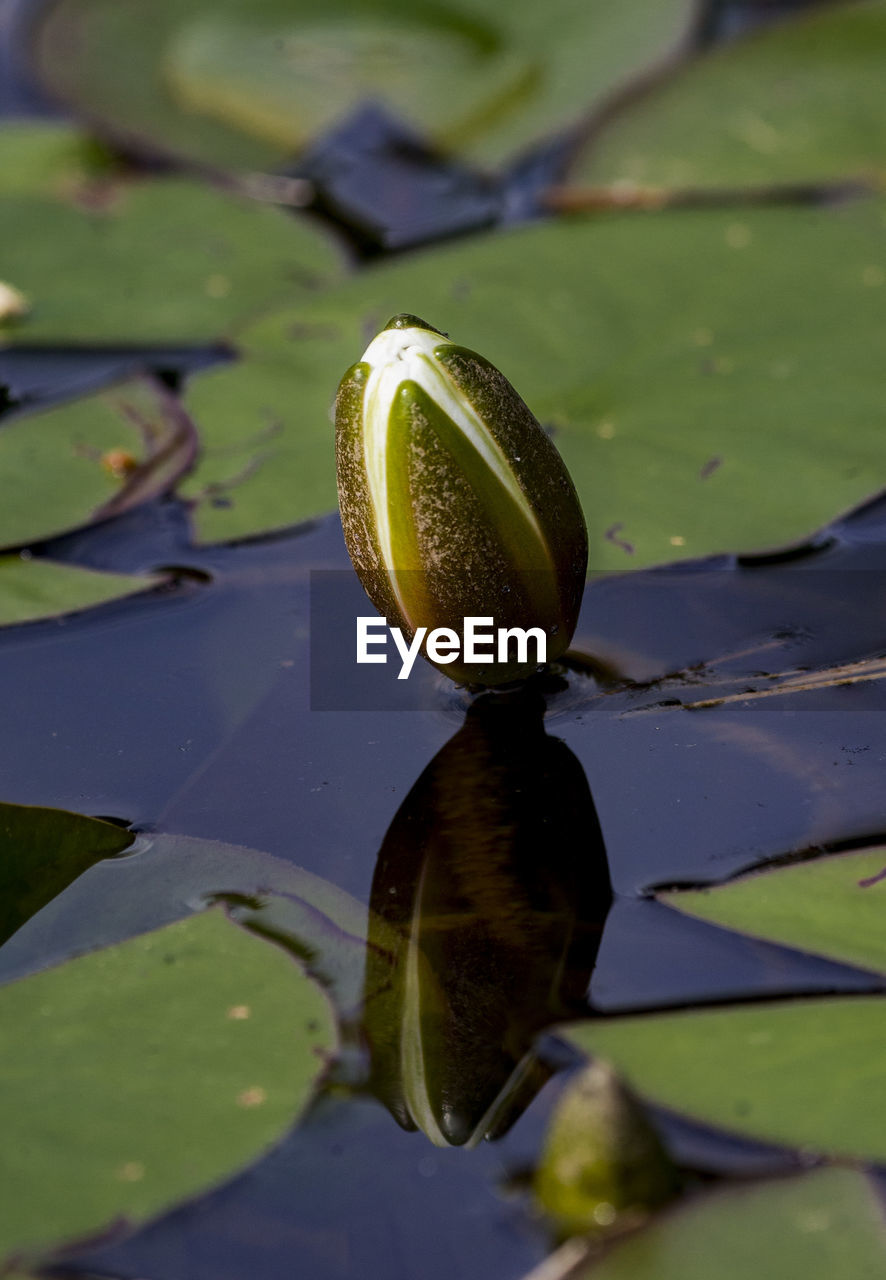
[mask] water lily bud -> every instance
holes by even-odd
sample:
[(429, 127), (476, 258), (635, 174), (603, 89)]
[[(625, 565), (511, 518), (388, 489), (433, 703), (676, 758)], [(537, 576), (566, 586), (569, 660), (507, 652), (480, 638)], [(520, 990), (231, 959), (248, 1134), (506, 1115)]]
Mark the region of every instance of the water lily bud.
[(535, 1173), (534, 1188), (537, 1201), (555, 1223), (561, 1235), (568, 1236), (636, 1222), (651, 1209), (669, 1200), (680, 1189), (677, 1172), (639, 1101), (605, 1061), (597, 1061), (587, 1066), (567, 1087), (553, 1115), (541, 1161)]
[[(454, 631), (460, 643), (452, 654), (424, 653), (444, 672), (457, 681), (493, 685), (526, 677), (538, 667), (536, 640), (530, 637), (521, 654), (513, 639), (497, 647), (501, 628), (539, 628), (544, 632), (546, 660), (554, 660), (568, 648), (577, 620), (587, 567), (587, 534), (577, 494), (558, 452), (525, 403), (501, 373), (482, 356), (459, 346), (415, 316), (403, 315), (393, 318), (341, 381), (336, 404), (336, 440), (339, 498), (346, 543), (357, 573), (377, 610), (412, 640), (421, 627)], [(493, 655), (472, 660), (464, 645), (465, 617), (490, 619), (495, 638), (474, 652)]]

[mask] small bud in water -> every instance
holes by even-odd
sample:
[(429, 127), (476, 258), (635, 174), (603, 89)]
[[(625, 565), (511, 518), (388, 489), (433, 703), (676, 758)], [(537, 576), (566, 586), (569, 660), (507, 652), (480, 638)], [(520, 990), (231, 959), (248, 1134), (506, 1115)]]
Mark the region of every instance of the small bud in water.
[[(465, 618), (492, 618), (495, 628), (541, 628), (548, 662), (564, 653), (571, 641), (582, 597), (587, 563), (587, 534), (577, 494), (559, 454), (522, 399), (494, 366), (412, 315), (394, 317), (342, 379), (336, 403), (336, 440), (339, 498), (346, 543), (358, 575), (377, 610), (411, 639), (420, 628), (451, 628), (462, 638)], [(526, 645), (472, 663), (462, 648), (454, 660), (433, 663), (455, 680), (496, 685), (531, 675), (538, 663), (534, 639)]]
[(636, 1223), (650, 1210), (675, 1195), (680, 1185), (677, 1173), (641, 1105), (605, 1062), (597, 1061), (586, 1067), (567, 1087), (553, 1115), (542, 1156), (534, 1178), (535, 1197), (564, 1237), (595, 1231), (620, 1223)]

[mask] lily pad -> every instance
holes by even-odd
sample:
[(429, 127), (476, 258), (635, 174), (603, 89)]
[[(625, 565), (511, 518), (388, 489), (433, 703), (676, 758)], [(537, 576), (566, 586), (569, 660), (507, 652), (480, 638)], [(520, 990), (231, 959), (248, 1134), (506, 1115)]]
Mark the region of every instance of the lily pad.
[(810, 1280), (831, 1280), (838, 1274), (876, 1280), (886, 1277), (886, 1229), (874, 1189), (867, 1179), (853, 1170), (825, 1169), (799, 1177), (730, 1188), (701, 1196), (648, 1225), (644, 1230), (615, 1245), (599, 1262), (568, 1273), (576, 1280), (686, 1280), (716, 1275), (719, 1280), (781, 1280), (788, 1275)]
[[(328, 236), (299, 216), (197, 183), (173, 177), (127, 182), (108, 177), (47, 187), (43, 160), (50, 144), (45, 127), (12, 124), (0, 133), (0, 171), (21, 164), (33, 183), (25, 191), (0, 187), (0, 237), (4, 245), (4, 279), (26, 295), (30, 311), (0, 329), (5, 340), (79, 342), (184, 343), (217, 339), (235, 324), (271, 306), (299, 299), (340, 274), (340, 258)], [(59, 133), (59, 147), (69, 134)], [(30, 148), (33, 160), (22, 160)]]
[(370, 4), (349, 0), (154, 0), (146, 23), (144, 7), (105, 0), (56, 0), (37, 32), (36, 58), (41, 75), (52, 91), (111, 135), (163, 153), (229, 167), (275, 165), (367, 97), (381, 98), (409, 121), (423, 125), (437, 141), (491, 164), (557, 128), (569, 125), (608, 97), (615, 87), (671, 55), (683, 45), (697, 13), (693, 0), (631, 0), (617, 6), (591, 0), (578, 8), (568, 0), (553, 0), (546, 6), (523, 0), (504, 6), (481, 0), (454, 5), (418, 0), (407, 9), (385, 0)]
[(820, 857), (814, 861), (760, 872), (707, 890), (666, 893), (659, 896), (667, 905), (689, 915), (760, 938), (886, 974), (886, 848), (880, 847), (859, 852)]
[(362, 995), (367, 929), (367, 909), (341, 889), (287, 861), (262, 852), (211, 840), (164, 834), (139, 838), (138, 849), (125, 858), (94, 866), (73, 883), (0, 950), (0, 982), (85, 951), (114, 944), (205, 910), (213, 901), (221, 899), (244, 925), (300, 954), (310, 974), (329, 988), (339, 1009), (348, 1014), (358, 1008)]
[(681, 188), (826, 182), (886, 174), (886, 110), (882, 72), (886, 50), (886, 2), (866, 0), (860, 3), (825, 6), (725, 45), (685, 66), (676, 76), (630, 104), (591, 140), (575, 166), (572, 179), (594, 183), (625, 181)]
[(198, 448), (195, 429), (177, 400), (155, 379), (134, 378), (104, 391), (48, 410), (5, 421), (0, 431), (0, 471), (4, 478), (4, 498), (0, 513), (0, 547), (32, 543), (121, 513), (168, 490), (192, 466)]
[(0, 1054), (0, 1115), (4, 1132), (3, 1199), (0, 1208), (0, 1255), (31, 1256), (59, 1243), (101, 1230), (123, 1217), (136, 1224), (231, 1175), (280, 1138), (306, 1104), (336, 1040), (330, 1010), (324, 996), (284, 952), (249, 935), (216, 912), (209, 912), (6, 986), (0, 990), (0, 1019), (9, 1031)]
[(886, 1045), (886, 1000), (881, 997), (846, 997), (839, 999), (819, 999), (588, 1022), (566, 1028), (563, 1035), (583, 1050), (609, 1060), (643, 1097), (698, 1121), (756, 1140), (790, 1146), (825, 1155), (883, 1162), (886, 1158), (886, 1114), (877, 1099)]
[(112, 824), (78, 814), (56, 809), (0, 803), (0, 946), (26, 921), (96, 862), (120, 852), (132, 843), (133, 837), (130, 832)]
[(41, 620), (79, 611), (161, 586), (167, 580), (161, 575), (134, 575), (100, 572), (39, 558), (15, 555), (0, 556), (0, 627)]
[(335, 506), (336, 499), (330, 409), (338, 380), (391, 315), (409, 309), (495, 362), (554, 436), (579, 491), (589, 529), (591, 569), (623, 570), (719, 552), (762, 550), (801, 539), (885, 484), (881, 357), (886, 331), (886, 288), (873, 287), (869, 268), (883, 258), (885, 203), (871, 199), (838, 209), (675, 213), (543, 225), (442, 248), (363, 272), (305, 307), (288, 308), (246, 327), (239, 336), (244, 361), (193, 380), (185, 402), (200, 428), (206, 451), (182, 491), (195, 502), (196, 534), (204, 541), (232, 539), (294, 524)]

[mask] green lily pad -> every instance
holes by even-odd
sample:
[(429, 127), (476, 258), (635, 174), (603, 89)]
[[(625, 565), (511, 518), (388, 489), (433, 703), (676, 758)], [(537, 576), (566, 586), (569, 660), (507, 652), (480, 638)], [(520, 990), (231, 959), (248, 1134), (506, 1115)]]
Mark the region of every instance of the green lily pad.
[(56, 809), (0, 803), (0, 945), (83, 872), (100, 860), (117, 854), (133, 842), (133, 834), (112, 824), (78, 814)]
[(483, 162), (494, 163), (553, 130), (570, 124), (607, 98), (614, 88), (674, 53), (683, 43), (697, 12), (693, 0), (631, 0), (617, 6), (591, 0), (578, 8), (568, 0), (553, 0), (546, 6), (523, 0), (503, 6), (484, 0), (451, 5), (417, 0), (407, 9), (388, 0), (252, 0), (154, 0), (148, 23), (140, 6), (122, 6), (111, 0), (56, 0), (37, 32), (36, 54), (39, 71), (52, 91), (112, 135), (165, 153), (229, 167), (275, 165), (368, 97), (379, 98), (410, 122), (425, 128), (438, 143), (455, 147)]
[[(0, 188), (0, 238), (4, 246), (3, 279), (25, 294), (30, 310), (0, 330), (5, 340), (80, 342), (178, 343), (216, 340), (237, 323), (271, 306), (297, 300), (340, 274), (340, 259), (328, 236), (302, 218), (195, 182), (169, 178), (124, 183), (106, 178), (47, 187), (44, 159), (51, 142), (45, 126), (7, 125), (0, 136), (0, 170), (22, 164), (32, 183), (27, 190)], [(60, 148), (69, 133), (59, 133)], [(33, 160), (23, 160), (32, 147)]]
[(727, 44), (689, 64), (673, 78), (626, 107), (588, 146), (573, 169), (573, 180), (596, 183), (626, 181), (670, 187), (709, 187), (828, 181), (886, 174), (886, 108), (882, 72), (886, 49), (886, 2), (866, 0), (862, 3), (830, 5)]
[(673, 213), (543, 225), (441, 248), (363, 272), (304, 307), (274, 313), (241, 331), (242, 363), (206, 373), (190, 383), (185, 404), (199, 425), (206, 450), (182, 491), (195, 502), (196, 534), (204, 541), (232, 539), (290, 525), (334, 507), (336, 498), (330, 409), (338, 380), (392, 314), (411, 310), (494, 361), (553, 435), (579, 491), (589, 530), (591, 570), (622, 570), (717, 552), (762, 550), (803, 538), (886, 483), (882, 441), (882, 350), (886, 334), (886, 288), (873, 287), (869, 268), (883, 258), (885, 203), (871, 200), (838, 209)]
[(822, 857), (810, 862), (759, 872), (711, 889), (661, 894), (661, 901), (683, 913), (760, 938), (886, 974), (886, 847)]
[(92, 867), (50, 903), (0, 951), (0, 981), (6, 981), (75, 954), (116, 943), (198, 913), (220, 898), (243, 925), (286, 946), (304, 961), (309, 973), (330, 990), (337, 1006), (345, 1015), (355, 1012), (362, 998), (368, 925), (366, 907), (329, 882), (289, 862), (266, 853), (210, 840), (162, 834), (139, 838), (137, 850), (124, 858)]
[(563, 1035), (584, 1050), (611, 1062), (635, 1089), (647, 1099), (699, 1121), (752, 1139), (796, 1147), (822, 1154), (883, 1162), (886, 1158), (886, 1115), (878, 1100), (886, 1040), (886, 999), (879, 997), (844, 997), (595, 1021), (569, 1026)]
[(717, 1191), (696, 1198), (671, 1213), (661, 1215), (642, 1231), (616, 1244), (600, 1261), (568, 1273), (576, 1280), (698, 1280), (714, 1275), (720, 1280), (784, 1280), (787, 1275), (812, 1280), (830, 1280), (839, 1275), (879, 1280), (886, 1276), (886, 1233), (875, 1191), (867, 1179), (853, 1170), (827, 1169), (792, 1178)]
[(44, 411), (7, 420), (0, 429), (0, 472), (3, 476), (3, 502), (0, 508), (0, 547), (32, 543), (121, 513), (166, 491), (191, 467), (198, 449), (195, 429), (177, 400), (156, 380), (136, 377), (104, 391)]
[(1, 988), (0, 1019), (9, 1032), (0, 1051), (0, 1119), (6, 1139), (2, 1161), (4, 1193), (0, 1210), (0, 1256), (28, 1255), (105, 1227), (122, 1217), (136, 1224), (231, 1175), (281, 1137), (305, 1105), (336, 1041), (330, 1010), (324, 996), (283, 951), (257, 940), (215, 910)]
[(101, 572), (27, 556), (9, 555), (0, 557), (0, 627), (41, 620), (76, 612), (131, 595), (157, 588), (167, 580), (161, 575), (131, 575)]

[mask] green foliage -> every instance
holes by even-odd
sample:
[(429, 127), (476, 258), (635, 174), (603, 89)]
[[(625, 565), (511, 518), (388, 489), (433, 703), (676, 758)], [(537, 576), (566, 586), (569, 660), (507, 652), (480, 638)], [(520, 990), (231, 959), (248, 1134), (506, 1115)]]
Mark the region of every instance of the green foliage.
[(844, 997), (595, 1021), (569, 1027), (565, 1036), (584, 1050), (609, 1059), (643, 1097), (697, 1120), (752, 1139), (798, 1147), (821, 1154), (882, 1162), (886, 1157), (886, 1115), (876, 1104), (880, 1063), (886, 1050), (886, 1000), (878, 997)]
[(883, 64), (886, 57), (886, 4), (881, 0), (863, 0), (859, 3), (826, 6), (730, 43), (687, 64), (681, 72), (628, 105), (591, 141), (573, 169), (572, 179), (597, 183), (621, 181), (701, 188), (796, 182), (826, 183), (848, 178), (881, 177), (886, 173), (886, 100), (883, 93)]
[(858, 852), (822, 857), (807, 863), (767, 870), (710, 889), (662, 894), (660, 899), (681, 912), (750, 935), (886, 974), (886, 931), (883, 924), (886, 907), (886, 849), (879, 847)]
[[(3, 279), (24, 293), (31, 306), (25, 317), (0, 328), (7, 340), (77, 342), (182, 343), (217, 340), (235, 324), (273, 304), (291, 303), (340, 274), (340, 259), (327, 236), (302, 218), (196, 182), (177, 178), (131, 181), (91, 175), (48, 184), (45, 159), (53, 144), (46, 126), (7, 125), (0, 136), (0, 172), (17, 165), (18, 183), (0, 182), (0, 238), (4, 246)], [(64, 155), (72, 144), (67, 129), (57, 135), (57, 145)]]
[(237, 538), (296, 523), (335, 506), (330, 408), (334, 386), (387, 315), (410, 309), (488, 357), (508, 378), (555, 440), (578, 488), (588, 526), (591, 569), (621, 570), (717, 552), (762, 550), (801, 539), (886, 483), (882, 449), (881, 351), (886, 333), (884, 292), (866, 272), (881, 256), (885, 205), (873, 199), (844, 208), (664, 214), (544, 225), (426, 252), (361, 273), (305, 307), (288, 308), (246, 327), (239, 336), (244, 360), (194, 380), (185, 401), (206, 445), (201, 463), (182, 491), (196, 502), (195, 525), (203, 542)]
[(0, 1017), (7, 1032), (0, 1055), (0, 1120), (4, 1134), (4, 1193), (0, 1210), (0, 1256), (34, 1255), (72, 1238), (99, 1231), (123, 1216), (136, 1223), (215, 1183), (258, 1156), (288, 1128), (307, 1101), (336, 1039), (326, 999), (282, 951), (255, 940), (216, 910), (0, 988)]
[(196, 433), (174, 397), (154, 380), (136, 378), (82, 399), (6, 422), (0, 432), (0, 470), (4, 477), (4, 501), (0, 510), (0, 546), (17, 546), (40, 541), (128, 509), (165, 491), (189, 468), (196, 454)]
[(61, 810), (0, 803), (0, 946), (33, 915), (65, 889), (72, 881), (96, 862), (120, 852), (133, 842), (131, 833), (112, 824)]
[[(140, 837), (138, 849), (124, 859), (95, 865), (58, 896), (0, 952), (0, 981), (8, 981), (48, 962), (54, 963), (95, 948), (112, 945), (202, 911), (217, 898), (225, 899), (236, 918), (254, 932), (277, 941), (302, 958), (311, 974), (330, 990), (340, 1011), (351, 1014), (359, 1005), (365, 962), (367, 909), (339, 888), (287, 861), (262, 852), (211, 840), (167, 834)], [(129, 842), (129, 833), (117, 832)]]
[(10, 555), (0, 557), (0, 626), (30, 622), (75, 612), (158, 587), (165, 580), (159, 575), (141, 576), (100, 572), (42, 559)]
[(626, 0), (618, 6), (595, 0), (576, 6), (568, 0), (553, 0), (546, 6), (523, 0), (503, 6), (491, 0), (465, 0), (458, 4), (416, 0), (406, 10), (391, 0), (252, 0), (154, 0), (148, 22), (142, 9), (108, 0), (56, 0), (39, 30), (37, 51), (41, 74), (55, 92), (113, 134), (153, 150), (226, 167), (261, 167), (277, 164), (368, 97), (378, 98), (443, 144), (484, 163), (495, 163), (557, 128), (571, 124), (628, 79), (673, 53), (684, 39), (695, 13), (694, 0)]
[(881, 1213), (874, 1190), (865, 1178), (850, 1170), (826, 1169), (790, 1179), (722, 1190), (697, 1197), (684, 1208), (661, 1217), (643, 1232), (617, 1244), (600, 1262), (573, 1272), (574, 1280), (691, 1280), (695, 1277), (717, 1276), (719, 1280), (783, 1280), (786, 1275), (811, 1280), (830, 1280), (839, 1275), (879, 1280), (886, 1276), (886, 1241)]

